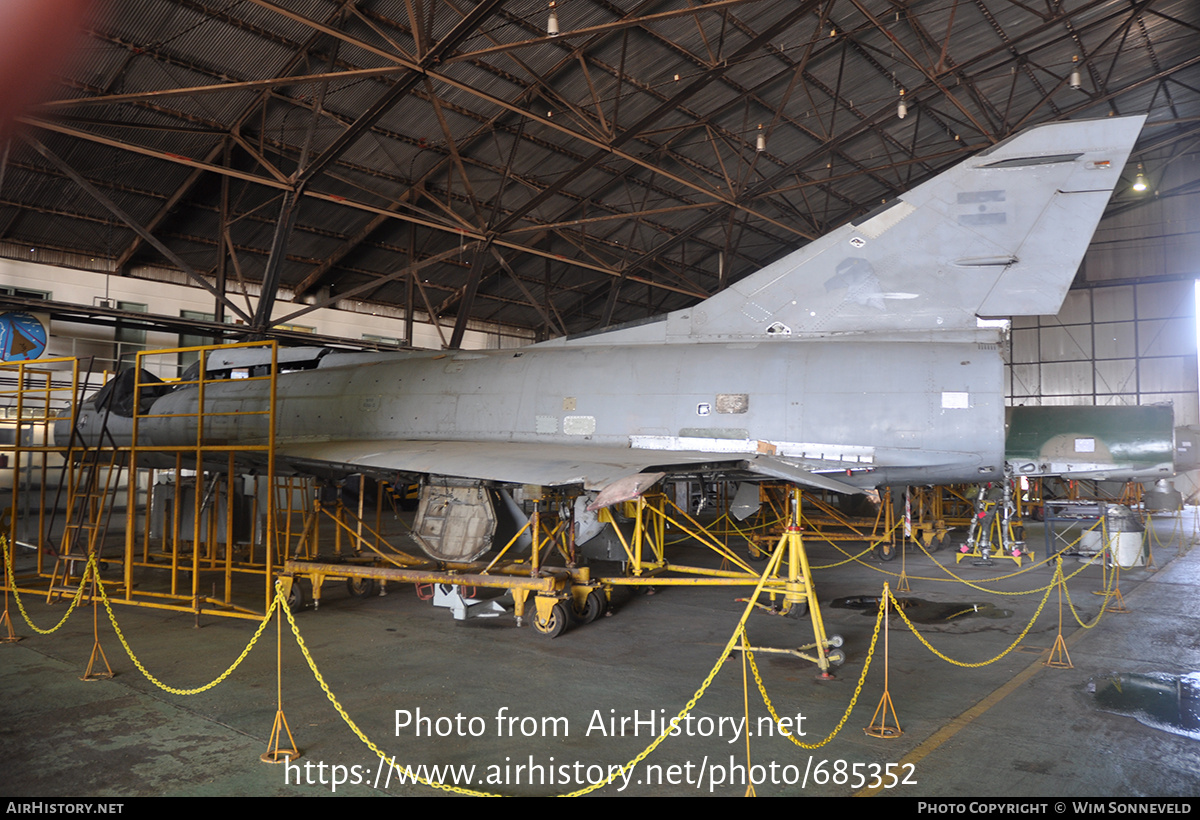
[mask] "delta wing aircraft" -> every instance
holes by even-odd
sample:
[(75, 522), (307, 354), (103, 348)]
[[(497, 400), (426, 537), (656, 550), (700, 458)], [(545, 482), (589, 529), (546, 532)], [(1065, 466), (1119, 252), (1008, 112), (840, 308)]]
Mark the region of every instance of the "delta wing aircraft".
[[(1005, 412), (1002, 353), (1006, 317), (1057, 313), (1143, 124), (1144, 116), (1048, 124), (1024, 130), (686, 310), (594, 334), (561, 338), (515, 350), (360, 354), (311, 349), (283, 350), (276, 388), (276, 458), (296, 471), (423, 476), (421, 515), (430, 514), (434, 499), (444, 519), (421, 536), (423, 549), (442, 560), (470, 560), (490, 549), (490, 531), (471, 522), (492, 514), (493, 485), (582, 486), (595, 508), (635, 497), (669, 473), (711, 473), (780, 480), (846, 493), (890, 485), (955, 483), (1001, 479), (1005, 466)], [(141, 391), (140, 444), (195, 446), (198, 388)], [(265, 410), (268, 382), (230, 380), (204, 385), (206, 413)], [(203, 431), (207, 444), (264, 444), (269, 434), (264, 415), (209, 415)], [(244, 349), (210, 355), (210, 372), (252, 366)], [(103, 398), (81, 411), (77, 429), (96, 441)]]

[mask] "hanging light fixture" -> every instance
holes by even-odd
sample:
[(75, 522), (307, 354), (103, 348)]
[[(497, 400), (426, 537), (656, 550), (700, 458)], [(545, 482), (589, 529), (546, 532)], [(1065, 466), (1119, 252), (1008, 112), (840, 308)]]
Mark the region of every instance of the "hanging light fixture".
[(546, 29), (547, 35), (553, 37), (558, 36), (560, 32), (556, 9), (556, 4), (555, 0), (550, 0), (549, 5), (549, 14)]
[(756, 144), (756, 151), (761, 152), (765, 151), (766, 140), (765, 139), (765, 134), (763, 131), (763, 126), (760, 122), (758, 126), (758, 130)]
[(1069, 84), (1072, 89), (1079, 89), (1082, 83), (1081, 79), (1081, 75), (1078, 65), (1079, 57), (1077, 55), (1073, 57), (1072, 64), (1072, 70), (1069, 76)]
[(1143, 192), (1147, 189), (1148, 185), (1143, 172), (1143, 168), (1141, 162), (1138, 165), (1138, 171), (1132, 189), (1137, 192)]
[(907, 116), (908, 110), (905, 98), (905, 92), (903, 88), (901, 88), (899, 94), (899, 99), (897, 111), (897, 115), (899, 119), (903, 119)]

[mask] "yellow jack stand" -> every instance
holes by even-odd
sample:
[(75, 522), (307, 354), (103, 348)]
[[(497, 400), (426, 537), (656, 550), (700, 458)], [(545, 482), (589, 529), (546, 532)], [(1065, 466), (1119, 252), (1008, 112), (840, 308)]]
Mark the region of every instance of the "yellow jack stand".
[(783, 613), (795, 612), (801, 616), (806, 612), (812, 624), (814, 641), (794, 649), (763, 647), (749, 647), (755, 651), (788, 655), (817, 664), (819, 671), (818, 680), (832, 680), (836, 678), (831, 669), (844, 663), (845, 654), (840, 648), (843, 642), (840, 635), (829, 636), (826, 632), (818, 601), (813, 592), (811, 569), (803, 543), (802, 530), (799, 524), (801, 488), (792, 487), (792, 509), (788, 524), (775, 549), (765, 571), (768, 577), (774, 577), (785, 559), (787, 563), (786, 576), (782, 589), (771, 590), (771, 596), (783, 595)]
[[(891, 594), (887, 582), (884, 583), (883, 602), (884, 607), (883, 622), (885, 639), (884, 646), (884, 671), (885, 675), (884, 690), (882, 697), (869, 726), (864, 729), (864, 733), (869, 736), (884, 739), (892, 739), (900, 737), (903, 733), (899, 725), (898, 718), (890, 695), (888, 669), (889, 671), (889, 613)], [(890, 715), (891, 724), (887, 723)]]
[(817, 599), (812, 593), (812, 575), (801, 533), (800, 516), (802, 491), (798, 486), (793, 488), (792, 499), (792, 517), (782, 538), (786, 543), (788, 566), (785, 599), (785, 607), (794, 607), (806, 601), (814, 633), (814, 643), (811, 648), (816, 650), (816, 661), (820, 670), (820, 679), (831, 679), (835, 678), (830, 665), (839, 664), (845, 659), (839, 648), (830, 653), (826, 647), (841, 645), (840, 636), (834, 643), (827, 635)]

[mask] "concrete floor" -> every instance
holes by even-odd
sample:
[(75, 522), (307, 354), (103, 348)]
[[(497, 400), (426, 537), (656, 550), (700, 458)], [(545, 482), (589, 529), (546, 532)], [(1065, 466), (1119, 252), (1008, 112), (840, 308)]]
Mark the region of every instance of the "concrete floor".
[[(384, 597), (354, 600), (339, 585), (327, 592), (319, 611), (302, 610), (296, 622), (332, 693), (368, 738), (403, 764), (473, 767), (472, 788), (514, 795), (566, 793), (640, 753), (654, 737), (643, 722), (636, 735), (610, 734), (610, 718), (671, 718), (685, 705), (717, 660), (744, 606), (730, 590), (673, 588), (620, 596), (612, 615), (551, 640), (504, 619), (458, 624), (403, 585)], [(1156, 551), (1157, 568), (1122, 572), (1121, 586), (1130, 614), (1106, 614), (1095, 629), (1081, 630), (1068, 612), (1064, 627), (1074, 669), (1048, 669), (1041, 664), (1055, 637), (1059, 615), (1054, 597), (1016, 649), (985, 668), (957, 668), (934, 656), (895, 618), (890, 633), (890, 691), (904, 735), (884, 741), (863, 734), (883, 691), (882, 645), (851, 715), (833, 741), (810, 752), (781, 737), (752, 737), (750, 751), (757, 794), (848, 796), (863, 792), (854, 779), (891, 769), (902, 781), (879, 795), (914, 797), (1200, 796), (1200, 743), (1094, 707), (1088, 686), (1118, 672), (1188, 673), (1200, 668), (1200, 549), (1178, 556), (1175, 544)], [(276, 641), (273, 623), (239, 669), (216, 688), (190, 698), (166, 694), (136, 670), (105, 620), (101, 624), (102, 645), (117, 675), (112, 681), (81, 682), (91, 646), (91, 612), (78, 612), (53, 636), (33, 635), (12, 606), (23, 642), (0, 647), (0, 791), (9, 797), (280, 796), (330, 795), (337, 776), (336, 795), (424, 795), (438, 792), (380, 777), (378, 759), (347, 726), (314, 680), (286, 626), (282, 650), (284, 710), (303, 756), (293, 767), (261, 764), (276, 706)], [(789, 657), (756, 655), (769, 693), (782, 716), (803, 715), (804, 741), (817, 742), (834, 729), (855, 692), (875, 621), (872, 615), (828, 605), (836, 597), (877, 594), (902, 564), (870, 561), (817, 571), (815, 585), (829, 632), (844, 635), (847, 660), (833, 681), (818, 681), (812, 665)], [(624, 779), (598, 790), (601, 795), (741, 795), (747, 743), (730, 730), (744, 715), (742, 664), (735, 652), (691, 713), (690, 735), (670, 737)], [(170, 685), (188, 688), (213, 679), (237, 656), (255, 630), (248, 622), (184, 614), (129, 607), (116, 609), (122, 630), (149, 671)], [(1042, 595), (1004, 596), (955, 584), (927, 556), (908, 554), (905, 567), (914, 596), (933, 602), (989, 603), (1014, 613), (1008, 618), (965, 616), (918, 627), (939, 650), (960, 661), (986, 661), (1014, 641), (1038, 607)], [(1007, 591), (1042, 588), (1052, 573), (1045, 567), (993, 584), (1014, 569), (1010, 561), (979, 569), (944, 552), (934, 556), (968, 579)], [(747, 629), (756, 646), (796, 646), (811, 638), (809, 623), (755, 613)], [(1101, 606), (1099, 567), (1088, 567), (1069, 586), (1082, 618), (1091, 619)], [(43, 628), (56, 622), (65, 609), (26, 595), (28, 613)], [(842, 558), (830, 546), (809, 541), (810, 560), (818, 567)], [(431, 719), (418, 736), (412, 726), (396, 729), (398, 710)], [(752, 678), (748, 706), (752, 728), (766, 712)], [(707, 560), (700, 550), (684, 546), (677, 552), (683, 562)], [(1195, 531), (1189, 514), (1183, 528), (1188, 547)]]

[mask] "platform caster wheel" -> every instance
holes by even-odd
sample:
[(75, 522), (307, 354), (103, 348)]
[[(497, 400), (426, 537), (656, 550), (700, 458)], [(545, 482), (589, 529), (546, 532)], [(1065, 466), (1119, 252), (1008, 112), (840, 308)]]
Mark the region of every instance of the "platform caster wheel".
[(941, 536), (935, 536), (930, 542), (926, 550), (931, 554), (941, 551), (945, 546), (948, 540), (948, 535), (943, 535)]
[(561, 602), (554, 605), (548, 618), (543, 622), (534, 615), (534, 625), (537, 631), (551, 638), (555, 638), (562, 634), (566, 627), (568, 617), (566, 608)]
[(880, 561), (889, 562), (896, 558), (898, 551), (897, 547), (894, 543), (887, 542), (876, 545), (875, 552), (876, 556)]
[(297, 579), (293, 579), (286, 601), (291, 612), (295, 613), (300, 611), (304, 606), (306, 602), (306, 597), (301, 582)]
[(825, 654), (827, 659), (832, 666), (839, 667), (845, 663), (845, 653), (839, 649), (835, 649)]
[(353, 597), (363, 599), (373, 596), (377, 590), (377, 583), (375, 579), (371, 578), (353, 578), (347, 578), (346, 584), (348, 593)]
[(601, 616), (606, 610), (607, 602), (604, 594), (601, 590), (593, 589), (586, 597), (582, 605), (574, 608), (574, 614), (581, 624), (589, 624)]
[(807, 601), (803, 601), (790, 604), (785, 602), (784, 609), (782, 613), (785, 618), (794, 619), (800, 619), (808, 613), (809, 606)]
[(752, 544), (748, 546), (747, 555), (749, 560), (755, 562), (761, 562), (765, 561), (769, 558), (769, 554), (767, 552)]
[(828, 645), (833, 648), (841, 648), (844, 644), (844, 640), (842, 636), (837, 634), (828, 636), (827, 641)]

